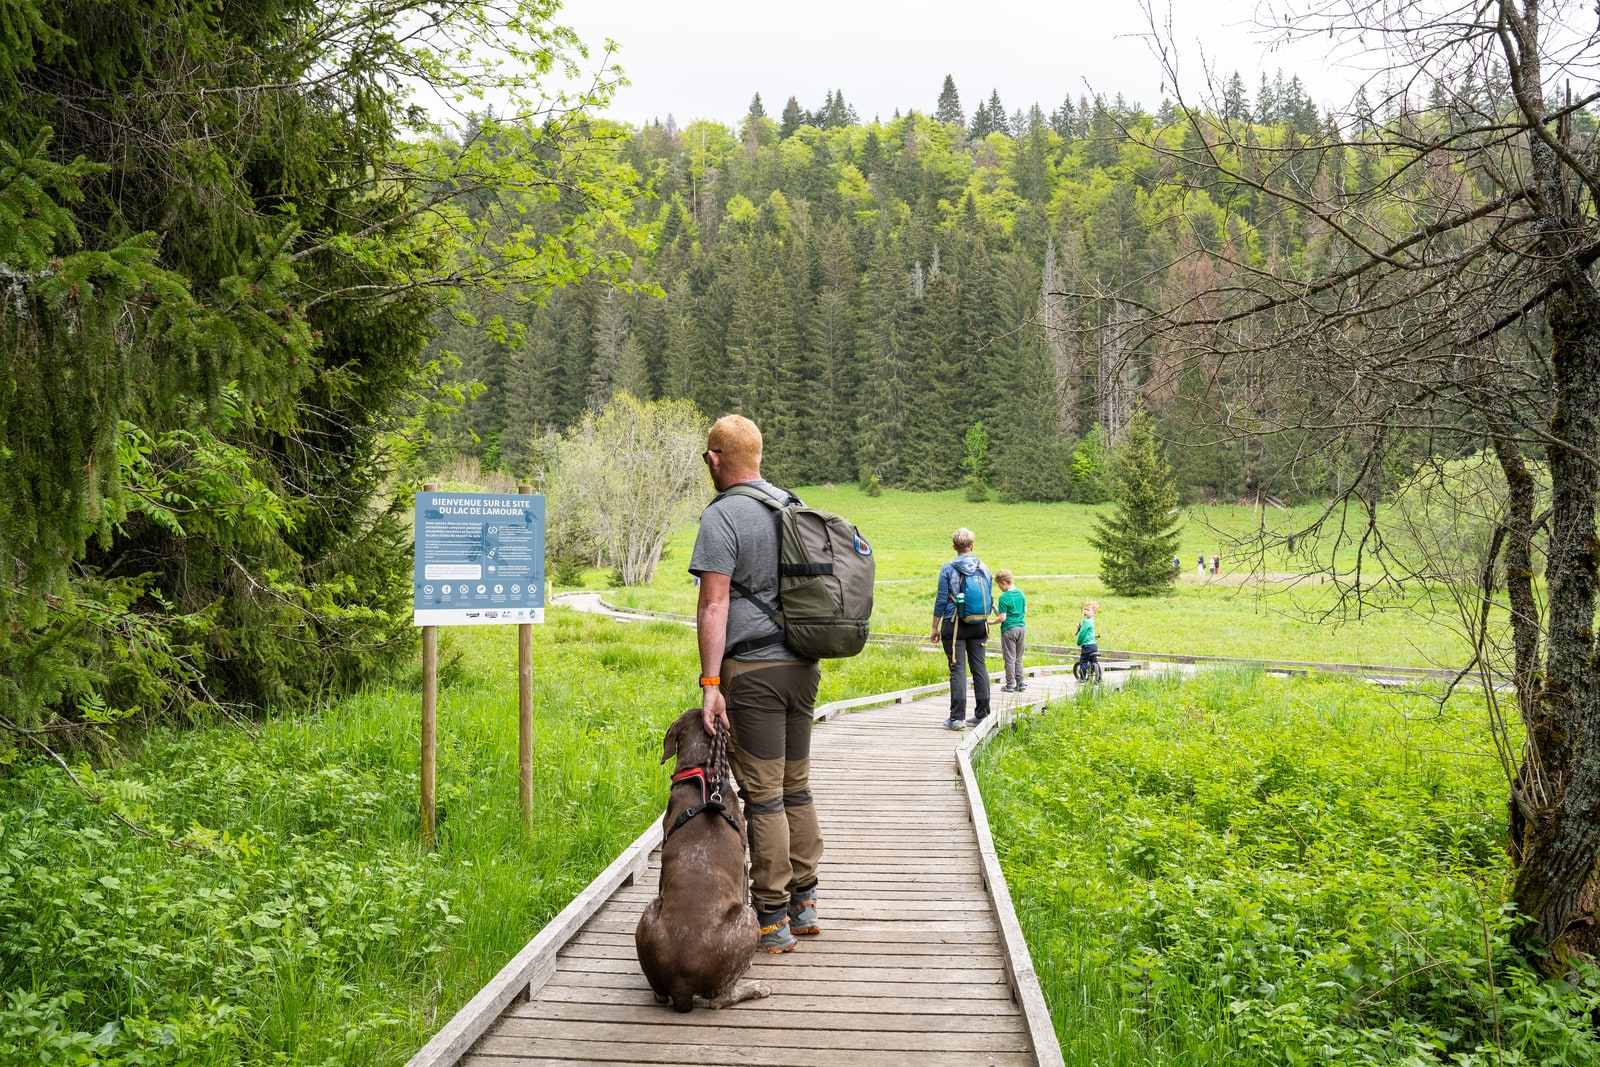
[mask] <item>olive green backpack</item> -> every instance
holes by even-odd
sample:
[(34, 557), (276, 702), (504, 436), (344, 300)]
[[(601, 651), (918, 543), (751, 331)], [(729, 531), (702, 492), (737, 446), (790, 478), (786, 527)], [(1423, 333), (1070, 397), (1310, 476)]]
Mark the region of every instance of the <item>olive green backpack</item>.
[(796, 654), (809, 659), (850, 657), (860, 652), (866, 642), (873, 605), (875, 562), (871, 546), (856, 527), (841, 516), (806, 506), (791, 493), (784, 504), (754, 486), (741, 484), (730, 487), (716, 499), (734, 494), (758, 500), (774, 511), (780, 544), (777, 604), (770, 604), (736, 581), (731, 586), (769, 616), (782, 630), (781, 636), (740, 642), (726, 651), (731, 658), (780, 641)]

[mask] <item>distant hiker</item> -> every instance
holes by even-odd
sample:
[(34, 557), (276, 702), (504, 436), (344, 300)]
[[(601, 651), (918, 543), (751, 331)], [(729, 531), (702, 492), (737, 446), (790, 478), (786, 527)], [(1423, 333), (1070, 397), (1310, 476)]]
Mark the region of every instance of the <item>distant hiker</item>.
[(1015, 586), (1012, 571), (1002, 569), (995, 574), (995, 581), (1001, 591), (996, 602), (997, 617), (1000, 626), (1005, 681), (1002, 687), (1002, 692), (1019, 692), (1027, 689), (1022, 665), (1025, 642), (1025, 619), (1026, 601), (1023, 592)]
[(1207, 571), (1206, 558), (1204, 553), (1200, 553), (1197, 557), (1197, 576), (1204, 577)]
[(966, 675), (969, 664), (973, 683), (974, 703), (973, 725), (980, 723), (990, 712), (990, 682), (986, 662), (987, 621), (993, 609), (992, 575), (973, 553), (975, 536), (971, 530), (959, 527), (952, 535), (952, 545), (957, 556), (941, 568), (933, 611), (933, 621), (929, 641), (941, 641), (950, 666), (950, 715), (943, 723), (946, 728), (960, 730), (966, 725)]
[(1211, 558), (1211, 573), (1213, 577), (1218, 576), (1220, 569), (1220, 557), (1214, 554)]
[(719, 495), (704, 511), (688, 569), (700, 578), (696, 617), (703, 697), (702, 720), (707, 733), (731, 723), (737, 743), (728, 754), (748, 812), (752, 890), (760, 926), (759, 948), (774, 954), (796, 947), (795, 933), (817, 934), (817, 871), (824, 846), (808, 780), (812, 717), (820, 676), (817, 660), (801, 658), (784, 643), (783, 632), (755, 600), (777, 598), (781, 538), (770, 508), (756, 499), (726, 492), (735, 485), (749, 486), (783, 503), (792, 495), (761, 478), (762, 437), (757, 425), (742, 416), (728, 415), (712, 425), (703, 457)]
[(1175, 576), (1178, 575), (1181, 569), (1181, 561), (1179, 556), (1175, 555), (1172, 560), (1172, 564)]

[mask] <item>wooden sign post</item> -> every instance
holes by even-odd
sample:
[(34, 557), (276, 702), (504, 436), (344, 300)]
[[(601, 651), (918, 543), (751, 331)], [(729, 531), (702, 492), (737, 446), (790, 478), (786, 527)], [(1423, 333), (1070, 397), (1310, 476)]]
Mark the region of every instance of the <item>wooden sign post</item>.
[(519, 745), (519, 797), (524, 825), (532, 826), (532, 624), (544, 622), (545, 500), (521, 484), (516, 495), (481, 493), (440, 493), (436, 483), (428, 483), (415, 499), (414, 624), (422, 629), (423, 669), (420, 793), (422, 839), (431, 849), (436, 838), (435, 781), (438, 633), (439, 625), (517, 625), (519, 641), (518, 709)]
[[(519, 649), (519, 794), (524, 825), (531, 830), (532, 824), (532, 679), (531, 653), (532, 626), (528, 623), (518, 624)], [(518, 486), (518, 494), (525, 495), (531, 494), (531, 486), (523, 484)]]
[[(434, 846), (436, 785), (435, 776), (438, 635), (436, 625), (422, 626), (422, 668), (421, 765), (421, 823), (424, 843), (431, 850)], [(438, 491), (438, 483), (425, 483), (424, 492)]]

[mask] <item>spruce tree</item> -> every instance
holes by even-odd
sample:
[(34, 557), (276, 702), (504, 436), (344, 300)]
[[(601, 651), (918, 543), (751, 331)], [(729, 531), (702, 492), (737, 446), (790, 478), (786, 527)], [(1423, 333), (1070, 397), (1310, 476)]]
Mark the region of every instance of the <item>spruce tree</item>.
[(964, 115), (952, 75), (947, 74), (944, 80), (943, 87), (938, 99), (934, 115), (937, 122), (952, 123), (959, 127), (964, 125)]
[(1121, 596), (1147, 596), (1169, 592), (1177, 576), (1170, 563), (1179, 546), (1179, 522), (1172, 515), (1179, 501), (1171, 469), (1161, 453), (1151, 417), (1140, 407), (1130, 421), (1119, 444), (1112, 471), (1118, 494), (1112, 516), (1098, 519), (1088, 542), (1101, 554), (1100, 577), (1109, 590)]
[(987, 102), (980, 102), (973, 114), (968, 133), (973, 141), (980, 141), (996, 129)]
[(1241, 74), (1236, 70), (1230, 78), (1224, 91), (1223, 108), (1223, 117), (1228, 120), (1241, 121), (1248, 120), (1250, 113), (1247, 93)]
[(997, 89), (993, 89), (988, 103), (989, 123), (992, 131), (1010, 135), (1014, 132), (1011, 128), (1003, 105), (999, 97)]
[(800, 107), (796, 98), (790, 95), (782, 111), (779, 135), (780, 139), (786, 139), (793, 135), (805, 121), (805, 114)]

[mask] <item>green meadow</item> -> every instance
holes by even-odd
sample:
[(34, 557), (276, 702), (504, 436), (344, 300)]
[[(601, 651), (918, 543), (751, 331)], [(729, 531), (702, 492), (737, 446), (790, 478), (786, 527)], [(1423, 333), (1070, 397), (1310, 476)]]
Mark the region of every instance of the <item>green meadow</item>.
[(1060, 703), (997, 738), (977, 761), (987, 809), (1010, 887), (1068, 1064), (1078, 1067), (1344, 1064), (1466, 1065), (1600, 1063), (1600, 970), (1582, 961), (1561, 981), (1544, 981), (1507, 946), (1511, 920), (1503, 907), (1506, 782), (1484, 732), (1482, 703), (1464, 695), (1441, 705), (1431, 693), (1385, 691), (1337, 678), (1270, 679), (1254, 673), (1216, 671), (1189, 681), (1157, 677)]
[[(916, 493), (886, 490), (876, 499), (850, 487), (808, 487), (799, 492), (808, 504), (843, 514), (857, 524), (873, 543), (878, 561), (874, 630), (927, 635), (939, 566), (951, 557), (950, 532), (963, 525), (977, 534), (977, 553), (992, 569), (1011, 569), (1028, 598), (1028, 640), (1035, 644), (1072, 644), (1084, 599), (1099, 600), (1102, 648), (1143, 652), (1406, 666), (1459, 665), (1466, 646), (1454, 606), (1437, 590), (1415, 587), (1392, 594), (1358, 612), (1341, 610), (1334, 587), (1303, 571), (1304, 560), (1281, 552), (1259, 561), (1270, 581), (1248, 581), (1229, 567), (1243, 564), (1234, 547), (1262, 527), (1285, 533), (1313, 521), (1319, 509), (1216, 507), (1185, 509), (1179, 580), (1171, 597), (1128, 599), (1106, 594), (1097, 577), (1098, 557), (1086, 542), (1094, 520), (1108, 505), (971, 503), (960, 492)], [(686, 570), (696, 530), (689, 524), (674, 532), (652, 585), (610, 590), (609, 599), (624, 606), (692, 614), (697, 593)], [(1221, 554), (1223, 567), (1218, 581), (1195, 574), (1198, 554)], [(591, 571), (590, 586), (605, 582), (603, 572)]]

